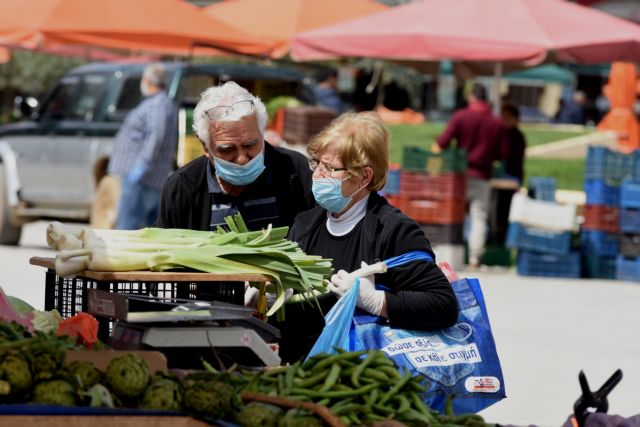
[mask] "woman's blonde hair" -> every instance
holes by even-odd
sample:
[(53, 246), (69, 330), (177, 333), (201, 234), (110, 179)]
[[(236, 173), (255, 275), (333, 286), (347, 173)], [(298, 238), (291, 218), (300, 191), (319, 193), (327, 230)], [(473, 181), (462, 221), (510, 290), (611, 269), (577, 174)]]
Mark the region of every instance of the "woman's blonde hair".
[(361, 113), (345, 113), (334, 120), (316, 136), (312, 140), (308, 146), (307, 151), (310, 158), (317, 158), (317, 153), (324, 150), (330, 143), (337, 143), (336, 149), (339, 157), (347, 171), (354, 175), (360, 175), (362, 167), (369, 166), (373, 169), (373, 177), (367, 188), (372, 191), (378, 191), (384, 188), (386, 182), (388, 162), (389, 133), (378, 114), (370, 112)]

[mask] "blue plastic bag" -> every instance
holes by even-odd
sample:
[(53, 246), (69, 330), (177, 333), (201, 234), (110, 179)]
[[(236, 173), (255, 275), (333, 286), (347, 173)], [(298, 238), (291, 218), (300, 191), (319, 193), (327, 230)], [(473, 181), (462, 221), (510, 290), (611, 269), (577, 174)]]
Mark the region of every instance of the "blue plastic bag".
[[(334, 353), (336, 347), (352, 351), (379, 349), (386, 352), (400, 368), (408, 369), (415, 375), (424, 375), (428, 389), (422, 397), (431, 408), (443, 412), (447, 396), (453, 396), (453, 409), (456, 414), (480, 411), (505, 397), (504, 381), (479, 281), (475, 279), (462, 279), (451, 284), (458, 300), (459, 312), (457, 323), (451, 327), (436, 331), (427, 332), (391, 328), (386, 319), (370, 315), (356, 308), (356, 300), (359, 289), (358, 282), (347, 293), (327, 314), (327, 323), (321, 335), (308, 356), (323, 352)], [(390, 268), (415, 259), (431, 260), (422, 256), (416, 258), (413, 252), (390, 260), (387, 264)]]

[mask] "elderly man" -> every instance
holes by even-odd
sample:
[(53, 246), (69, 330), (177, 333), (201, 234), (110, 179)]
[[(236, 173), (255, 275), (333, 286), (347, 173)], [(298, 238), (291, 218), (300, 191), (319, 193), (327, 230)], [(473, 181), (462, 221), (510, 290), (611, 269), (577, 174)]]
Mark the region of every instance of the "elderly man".
[(116, 229), (136, 229), (152, 225), (157, 219), (161, 189), (173, 168), (173, 161), (178, 137), (177, 114), (175, 106), (164, 90), (166, 75), (165, 67), (161, 64), (151, 64), (145, 68), (139, 87), (145, 99), (128, 114), (117, 135), (109, 165), (109, 174), (120, 176), (121, 192), (116, 222)]
[(223, 85), (210, 88), (204, 92), (194, 111), (193, 127), (204, 148), (204, 155), (184, 166), (171, 175), (163, 189), (157, 226), (167, 228), (184, 228), (200, 230), (212, 230), (225, 223), (224, 217), (240, 212), (250, 230), (257, 230), (269, 226), (291, 226), (297, 214), (314, 206), (311, 190), (311, 172), (305, 155), (285, 149), (274, 147), (264, 141), (264, 136), (267, 120), (266, 108), (259, 98), (254, 96), (234, 82), (228, 82)]

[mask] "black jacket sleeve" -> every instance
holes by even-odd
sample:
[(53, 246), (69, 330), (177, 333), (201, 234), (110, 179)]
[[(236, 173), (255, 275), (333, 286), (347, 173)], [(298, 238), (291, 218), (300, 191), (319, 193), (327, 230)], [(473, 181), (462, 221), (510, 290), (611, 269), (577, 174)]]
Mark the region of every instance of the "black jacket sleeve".
[[(427, 261), (413, 261), (404, 265), (392, 268), (385, 274), (375, 280), (380, 283), (386, 285), (391, 289), (386, 294), (387, 311), (390, 324), (397, 328), (421, 330), (435, 330), (451, 326), (457, 321), (458, 310), (456, 297), (450, 284), (435, 262)], [(430, 244), (417, 224), (409, 218), (404, 218), (394, 224), (381, 240), (383, 246), (382, 253), (385, 259), (412, 251), (423, 251), (429, 253), (435, 259)]]
[(175, 173), (168, 178), (163, 187), (161, 193), (158, 217), (155, 226), (162, 228), (185, 228), (185, 227), (180, 218), (181, 209), (177, 209), (178, 206), (184, 206), (186, 200), (182, 200), (181, 194), (184, 195), (184, 192), (179, 192), (180, 182), (179, 174)]

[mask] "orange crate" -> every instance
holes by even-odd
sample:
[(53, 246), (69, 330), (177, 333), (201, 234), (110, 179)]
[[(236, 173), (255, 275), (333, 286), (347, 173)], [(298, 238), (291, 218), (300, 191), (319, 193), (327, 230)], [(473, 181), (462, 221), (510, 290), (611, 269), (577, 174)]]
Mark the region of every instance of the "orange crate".
[(584, 205), (584, 221), (583, 228), (589, 230), (597, 230), (612, 233), (617, 233), (619, 230), (619, 220), (620, 216), (618, 208), (601, 205)]
[(403, 212), (420, 224), (460, 224), (464, 222), (466, 204), (465, 200), (450, 199), (452, 200), (408, 200), (408, 210), (403, 210)]
[(433, 175), (417, 172), (410, 172), (402, 171), (400, 178), (400, 194), (406, 197), (423, 199), (428, 200), (466, 200), (466, 175), (462, 174)]
[(396, 195), (385, 195), (385, 197), (390, 205), (391, 205), (399, 209), (404, 213), (408, 215), (407, 212), (408, 212), (410, 199), (407, 198), (402, 196)]

